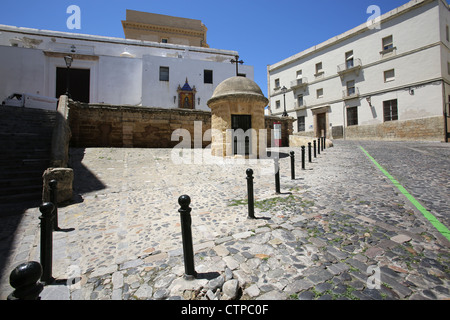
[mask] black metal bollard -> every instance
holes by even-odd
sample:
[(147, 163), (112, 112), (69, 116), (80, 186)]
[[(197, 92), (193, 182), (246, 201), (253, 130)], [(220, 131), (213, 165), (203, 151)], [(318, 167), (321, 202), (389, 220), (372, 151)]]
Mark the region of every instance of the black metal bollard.
[(324, 135), (323, 140), (323, 144), (322, 142), (323, 146), (324, 151), (326, 148), (326, 138)]
[(191, 217), (190, 213), (192, 209), (189, 207), (191, 200), (188, 195), (183, 195), (179, 197), (178, 202), (181, 208), (177, 211), (180, 213), (182, 234), (183, 250), (184, 259), (185, 267), (185, 273), (184, 278), (187, 280), (192, 280), (196, 278), (197, 274), (195, 270), (194, 263), (193, 243), (192, 239), (191, 222)]
[(308, 160), (310, 164), (312, 161), (311, 146), (311, 142), (308, 142)]
[(291, 180), (295, 180), (295, 153), (294, 151), (290, 151), (290, 155), (291, 169)]
[(61, 230), (58, 225), (58, 216), (57, 197), (57, 180), (52, 180), (49, 182), (50, 198), (50, 202), (54, 204), (54, 208), (53, 217), (54, 215), (53, 221), (54, 221), (53, 225), (53, 229), (54, 231), (58, 231)]
[(319, 155), (320, 155), (320, 151), (321, 147), (320, 144), (321, 146), (320, 140), (321, 142), (320, 138), (317, 139), (318, 145), (318, 146), (317, 150)]
[(38, 281), (42, 274), (42, 265), (35, 261), (30, 261), (19, 265), (11, 272), (9, 280), (11, 286), (15, 289), (9, 296), (8, 294), (7, 300), (40, 300), (39, 294), (42, 292), (44, 285)]
[(324, 145), (323, 141), (323, 137), (320, 138), (321, 142), (321, 151), (323, 151), (323, 143)]
[(280, 183), (279, 166), (279, 159), (278, 155), (274, 158), (274, 162), (275, 178), (275, 184), (276, 194), (280, 194)]
[(249, 169), (246, 170), (247, 187), (248, 195), (248, 218), (251, 219), (255, 219), (254, 212), (254, 200), (253, 181), (254, 177), (253, 176), (253, 170), (249, 168)]
[(316, 140), (313, 140), (313, 146), (314, 154), (314, 158), (316, 158)]
[(305, 170), (305, 146), (301, 146), (301, 155), (302, 169)]
[(41, 279), (45, 284), (49, 284), (54, 280), (52, 276), (52, 260), (53, 238), (53, 217), (54, 205), (50, 202), (45, 202), (40, 207), (40, 211), (42, 214), (39, 218), (41, 221), (41, 239), (40, 257), (42, 268), (43, 269)]

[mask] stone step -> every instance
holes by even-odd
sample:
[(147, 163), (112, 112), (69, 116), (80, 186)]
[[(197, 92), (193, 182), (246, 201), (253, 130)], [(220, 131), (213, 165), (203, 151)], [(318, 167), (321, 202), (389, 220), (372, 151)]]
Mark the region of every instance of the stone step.
[[(19, 204), (21, 204), (27, 202), (31, 202), (37, 205), (42, 202), (42, 190), (28, 190), (28, 192), (26, 193), (19, 193), (8, 195), (0, 195), (0, 204), (3, 205), (9, 205), (13, 206)], [(2, 207), (3, 206), (0, 206), (0, 211)]]

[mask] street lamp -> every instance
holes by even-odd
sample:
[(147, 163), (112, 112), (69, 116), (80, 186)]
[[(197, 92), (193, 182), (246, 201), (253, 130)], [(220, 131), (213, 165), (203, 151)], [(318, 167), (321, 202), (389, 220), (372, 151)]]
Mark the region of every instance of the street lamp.
[(69, 88), (69, 74), (70, 68), (72, 64), (73, 60), (73, 57), (69, 55), (65, 56), (64, 58), (67, 69), (66, 82), (66, 91), (65, 95), (69, 97), (70, 99)]
[(286, 108), (285, 95), (287, 91), (287, 89), (284, 85), (281, 89), (282, 94), (283, 92), (284, 104), (284, 110), (282, 115), (283, 117), (287, 117), (288, 115), (286, 111)]

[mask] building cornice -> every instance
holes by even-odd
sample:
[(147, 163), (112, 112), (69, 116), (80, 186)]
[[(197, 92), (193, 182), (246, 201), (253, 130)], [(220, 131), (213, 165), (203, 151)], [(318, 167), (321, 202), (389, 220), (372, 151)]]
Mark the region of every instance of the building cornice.
[(233, 57), (239, 54), (237, 51), (193, 46), (179, 45), (180, 44), (161, 43), (141, 40), (127, 39), (112, 37), (64, 32), (20, 27), (5, 25), (0, 24), (0, 32), (8, 32), (34, 36), (39, 36), (48, 37), (71, 40), (118, 44), (122, 44), (125, 46), (130, 46), (132, 45), (136, 46), (175, 50), (189, 50), (190, 52), (194, 52), (225, 55)]
[(187, 35), (191, 36), (204, 38), (206, 32), (202, 31), (199, 31), (191, 29), (179, 28), (167, 26), (163, 26), (145, 23), (125, 21), (122, 21), (123, 28), (138, 30), (152, 31), (168, 33), (182, 35)]

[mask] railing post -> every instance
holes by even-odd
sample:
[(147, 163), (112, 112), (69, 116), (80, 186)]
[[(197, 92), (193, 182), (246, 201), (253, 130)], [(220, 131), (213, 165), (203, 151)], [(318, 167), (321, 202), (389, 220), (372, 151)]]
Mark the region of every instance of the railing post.
[(15, 289), (9, 296), (8, 294), (7, 300), (40, 300), (39, 294), (42, 292), (44, 285), (38, 281), (40, 280), (42, 273), (42, 265), (35, 261), (31, 261), (29, 262), (23, 263), (14, 268), (10, 275), (9, 281), (11, 286)]
[(320, 137), (321, 143), (321, 151), (323, 151), (323, 137)]
[(302, 169), (305, 170), (305, 146), (301, 146), (301, 155)]
[(50, 198), (50, 202), (54, 204), (53, 221), (54, 221), (53, 225), (53, 229), (54, 231), (58, 231), (61, 230), (58, 225), (58, 215), (57, 196), (57, 184), (58, 186), (57, 180), (52, 179), (49, 183)]
[(276, 194), (280, 194), (280, 184), (279, 167), (279, 158), (278, 153), (274, 159), (274, 163), (275, 177), (275, 184)]
[(53, 217), (54, 205), (50, 202), (45, 202), (40, 207), (40, 211), (42, 214), (39, 218), (41, 221), (41, 240), (40, 257), (42, 268), (42, 274), (41, 279), (45, 284), (49, 284), (54, 280), (52, 276), (52, 260), (53, 238)]
[(312, 161), (311, 146), (311, 142), (308, 142), (308, 160), (310, 164)]
[(180, 213), (182, 234), (183, 250), (184, 259), (185, 267), (185, 273), (184, 278), (187, 280), (192, 280), (196, 278), (197, 274), (195, 270), (194, 263), (193, 243), (192, 239), (191, 222), (191, 217), (190, 213), (192, 209), (189, 207), (191, 200), (188, 195), (183, 195), (179, 197), (178, 202), (181, 208), (177, 211)]
[(294, 151), (290, 151), (290, 155), (291, 171), (291, 180), (295, 180), (295, 153)]
[(247, 187), (248, 195), (248, 218), (251, 219), (255, 219), (254, 212), (254, 200), (253, 181), (253, 170), (249, 168), (249, 169), (246, 170)]
[(326, 136), (324, 136), (323, 139), (323, 148), (325, 151), (326, 147)]

